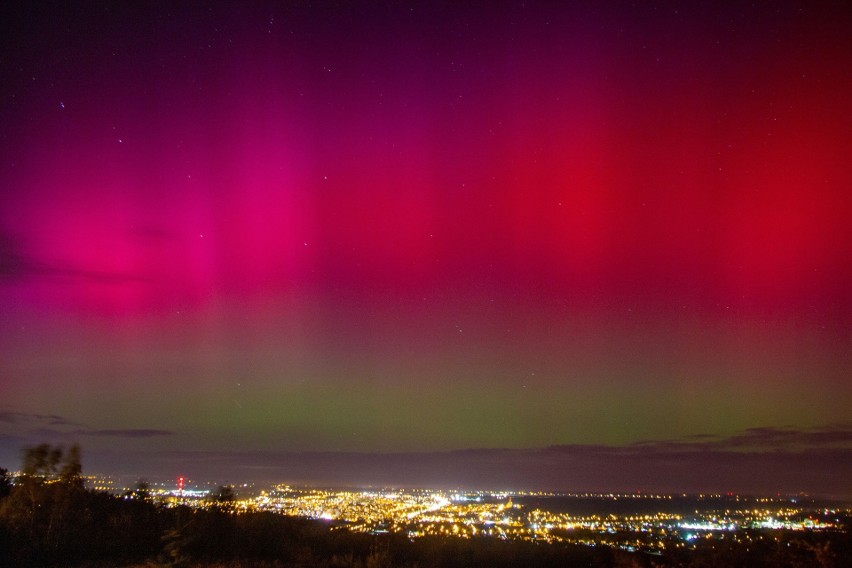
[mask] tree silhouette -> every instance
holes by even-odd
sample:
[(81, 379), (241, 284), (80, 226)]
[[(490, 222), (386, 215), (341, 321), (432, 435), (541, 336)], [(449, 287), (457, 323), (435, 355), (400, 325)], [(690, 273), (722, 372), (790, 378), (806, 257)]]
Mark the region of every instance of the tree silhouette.
[(210, 494), (209, 499), (213, 505), (215, 507), (221, 510), (232, 511), (234, 508), (236, 496), (232, 486), (228, 485), (220, 485), (215, 491)]
[(48, 444), (41, 444), (34, 447), (28, 447), (23, 449), (22, 472), (23, 476), (41, 476), (47, 478), (52, 477), (55, 473), (58, 465), (62, 458), (62, 447), (53, 448)]
[(79, 536), (79, 528), (74, 521), (74, 513), (85, 498), (79, 447), (75, 445), (65, 451), (61, 446), (53, 447), (45, 443), (23, 449), (21, 475), (17, 484), (11, 488), (3, 508), (3, 515), (13, 535), (24, 540), (32, 550), (32, 556), (45, 562), (54, 557), (67, 556), (71, 549), (80, 545), (74, 539)]
[(4, 468), (0, 468), (0, 499), (7, 497), (10, 493), (12, 488), (12, 484), (10, 475), (8, 470)]
[(133, 491), (129, 492), (129, 496), (135, 499), (138, 499), (144, 501), (150, 501), (151, 499), (150, 485), (147, 481), (143, 479), (139, 479), (137, 482)]
[(81, 489), (83, 486), (81, 458), (81, 453), (78, 445), (74, 443), (62, 457), (62, 464), (59, 473), (59, 480), (61, 483)]

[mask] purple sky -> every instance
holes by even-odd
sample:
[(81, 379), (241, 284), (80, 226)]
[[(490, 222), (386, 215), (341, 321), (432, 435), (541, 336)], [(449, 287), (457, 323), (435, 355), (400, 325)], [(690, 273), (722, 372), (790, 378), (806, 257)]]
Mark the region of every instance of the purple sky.
[[(505, 482), (572, 489), (588, 482), (646, 489), (713, 486), (683, 473), (730, 462), (718, 484), (733, 490), (760, 490), (759, 473), (776, 470), (763, 489), (852, 493), (832, 472), (852, 470), (852, 167), (852, 73), (852, 13), (841, 3), (781, 2), (753, 7), (735, 3), (410, 3), (254, 4), (175, 5), (164, 3), (4, 6), (0, 19), (0, 466), (16, 467), (20, 446), (43, 441), (80, 442), (93, 467), (110, 470), (138, 463), (139, 475), (214, 475), (237, 463), (308, 480), (324, 480), (334, 468), (314, 457), (393, 454), (396, 482), (447, 483), (455, 470), (464, 484), (490, 483), (440, 461), (456, 450), (512, 450), (486, 454), (527, 464)], [(370, 482), (370, 469), (350, 464), (353, 481)], [(729, 442), (756, 433), (784, 432), (743, 445)], [(690, 465), (667, 469), (673, 451)], [(694, 436), (709, 436), (717, 446), (696, 446)], [(587, 477), (570, 477), (583, 459)]]

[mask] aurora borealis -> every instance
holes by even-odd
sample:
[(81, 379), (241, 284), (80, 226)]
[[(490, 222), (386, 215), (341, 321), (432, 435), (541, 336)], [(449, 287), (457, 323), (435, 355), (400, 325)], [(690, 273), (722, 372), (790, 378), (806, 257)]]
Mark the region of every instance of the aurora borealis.
[[(108, 469), (132, 454), (154, 473), (193, 472), (190, 458), (177, 466), (162, 455), (324, 452), (405, 453), (495, 449), (532, 450), (553, 446), (624, 448), (710, 436), (725, 439), (756, 431), (843, 432), (820, 442), (852, 471), (852, 167), (852, 14), (843, 3), (537, 3), (252, 3), (242, 4), (101, 3), (2, 7), (0, 46), (0, 465), (14, 465), (21, 445), (46, 440), (79, 441), (95, 464)], [(771, 450), (797, 452), (810, 445), (775, 446)]]

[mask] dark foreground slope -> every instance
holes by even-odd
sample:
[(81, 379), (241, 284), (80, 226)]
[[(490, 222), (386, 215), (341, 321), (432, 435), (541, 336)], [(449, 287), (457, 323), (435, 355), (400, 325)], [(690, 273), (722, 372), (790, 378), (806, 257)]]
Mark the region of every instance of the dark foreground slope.
[(412, 541), (399, 535), (370, 536), (333, 528), (321, 522), (269, 513), (231, 513), (226, 508), (192, 509), (183, 506), (167, 508), (141, 499), (123, 499), (103, 493), (71, 488), (56, 483), (39, 487), (15, 486), (0, 504), (0, 565), (5, 566), (229, 566), (333, 567), (356, 566), (564, 566), (568, 563), (589, 566), (611, 566), (631, 555), (605, 548), (524, 544), (494, 540), (422, 539)]
[(149, 501), (143, 493), (121, 497), (85, 489), (79, 476), (79, 463), (51, 464), (50, 460), (31, 468), (13, 486), (6, 475), (0, 475), (0, 566), (31, 567), (174, 566), (239, 567), (401, 567), (626, 566), (852, 566), (852, 549), (848, 533), (755, 533), (748, 544), (714, 542), (688, 551), (674, 541), (662, 556), (614, 549), (609, 547), (503, 541), (495, 539), (424, 538), (412, 540), (400, 534), (369, 535), (356, 533), (322, 522), (264, 512), (235, 514), (226, 503), (212, 504), (209, 508), (169, 507)]

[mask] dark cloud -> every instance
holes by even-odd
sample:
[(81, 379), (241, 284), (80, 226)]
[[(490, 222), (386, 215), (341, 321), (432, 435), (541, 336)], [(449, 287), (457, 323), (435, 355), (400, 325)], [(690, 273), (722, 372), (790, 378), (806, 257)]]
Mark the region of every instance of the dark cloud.
[(112, 430), (81, 430), (76, 433), (85, 436), (117, 437), (121, 438), (149, 438), (156, 437), (173, 436), (178, 433), (169, 430), (151, 429), (114, 429)]
[(39, 441), (44, 440), (69, 440), (81, 437), (107, 437), (133, 439), (164, 437), (178, 435), (174, 431), (159, 429), (95, 429), (82, 424), (71, 421), (61, 416), (50, 414), (25, 413), (5, 410), (0, 412), (0, 425), (5, 425), (4, 430), (1, 434), (19, 439)]
[(749, 451), (760, 452), (771, 451), (794, 452), (813, 449), (838, 447), (852, 449), (852, 424), (832, 424), (815, 428), (793, 428), (763, 427), (747, 429), (740, 433), (727, 437), (720, 437), (706, 434), (686, 437), (678, 440), (652, 441), (637, 442), (627, 448), (647, 452), (654, 451), (681, 452), (730, 451)]
[(46, 415), (40, 414), (15, 412), (11, 411), (0, 411), (0, 422), (10, 424), (21, 424), (25, 425), (40, 424), (44, 424), (54, 426), (79, 426), (79, 424), (70, 421), (60, 416), (51, 414)]
[(733, 492), (741, 494), (800, 493), (847, 498), (852, 497), (852, 449), (814, 449), (792, 452), (693, 451), (689, 452), (645, 448), (564, 446), (533, 450), (477, 450), (449, 452), (376, 454), (339, 452), (165, 452), (153, 454), (101, 454), (95, 458), (106, 470), (130, 476), (171, 477), (179, 475), (236, 482), (285, 483), (321, 486), (426, 487), (447, 489), (540, 490), (575, 492), (662, 492), (666, 493)]
[(119, 463), (120, 474), (150, 477), (184, 475), (237, 482), (278, 483), (282, 482), (319, 486), (428, 487), (450, 489), (518, 489), (575, 492), (662, 492), (666, 493), (733, 492), (743, 494), (805, 493), (842, 498), (852, 498), (852, 429), (847, 425), (831, 425), (812, 429), (774, 428), (753, 428), (728, 437), (701, 435), (678, 440), (651, 442), (622, 446), (588, 445), (565, 445), (534, 449), (473, 449), (443, 452), (373, 454), (350, 452), (189, 452), (177, 451), (135, 455), (121, 454), (119, 450), (96, 457), (109, 472)]
[(10, 236), (0, 234), (0, 281), (11, 281), (34, 278), (73, 279), (85, 280), (105, 284), (118, 284), (130, 282), (145, 282), (149, 280), (141, 275), (128, 273), (92, 270), (76, 266), (47, 262), (28, 252), (20, 240)]
[[(235, 482), (281, 483), (329, 486), (373, 486), (572, 491), (633, 491), (674, 493), (733, 492), (744, 494), (805, 493), (844, 498), (852, 498), (852, 426), (840, 424), (808, 429), (757, 427), (726, 437), (704, 435), (621, 446), (589, 445), (565, 445), (534, 449), (476, 449), (442, 452), (373, 454), (349, 452), (141, 452), (122, 447), (94, 448), (87, 452), (87, 470), (139, 477), (172, 477), (176, 475)], [(6, 412), (0, 413), (0, 422), (33, 425), (25, 439), (0, 431), (0, 442), (31, 444), (45, 439), (62, 440), (89, 438), (141, 439), (174, 436), (179, 433), (157, 429), (95, 429), (76, 426), (59, 416)], [(51, 421), (62, 422), (66, 427), (49, 426)]]
[(780, 449), (788, 449), (796, 447), (819, 447), (839, 445), (852, 445), (852, 426), (846, 425), (832, 425), (821, 428), (804, 430), (773, 428), (755, 428), (749, 429), (740, 434), (722, 441), (722, 445), (732, 448), (745, 447)]

